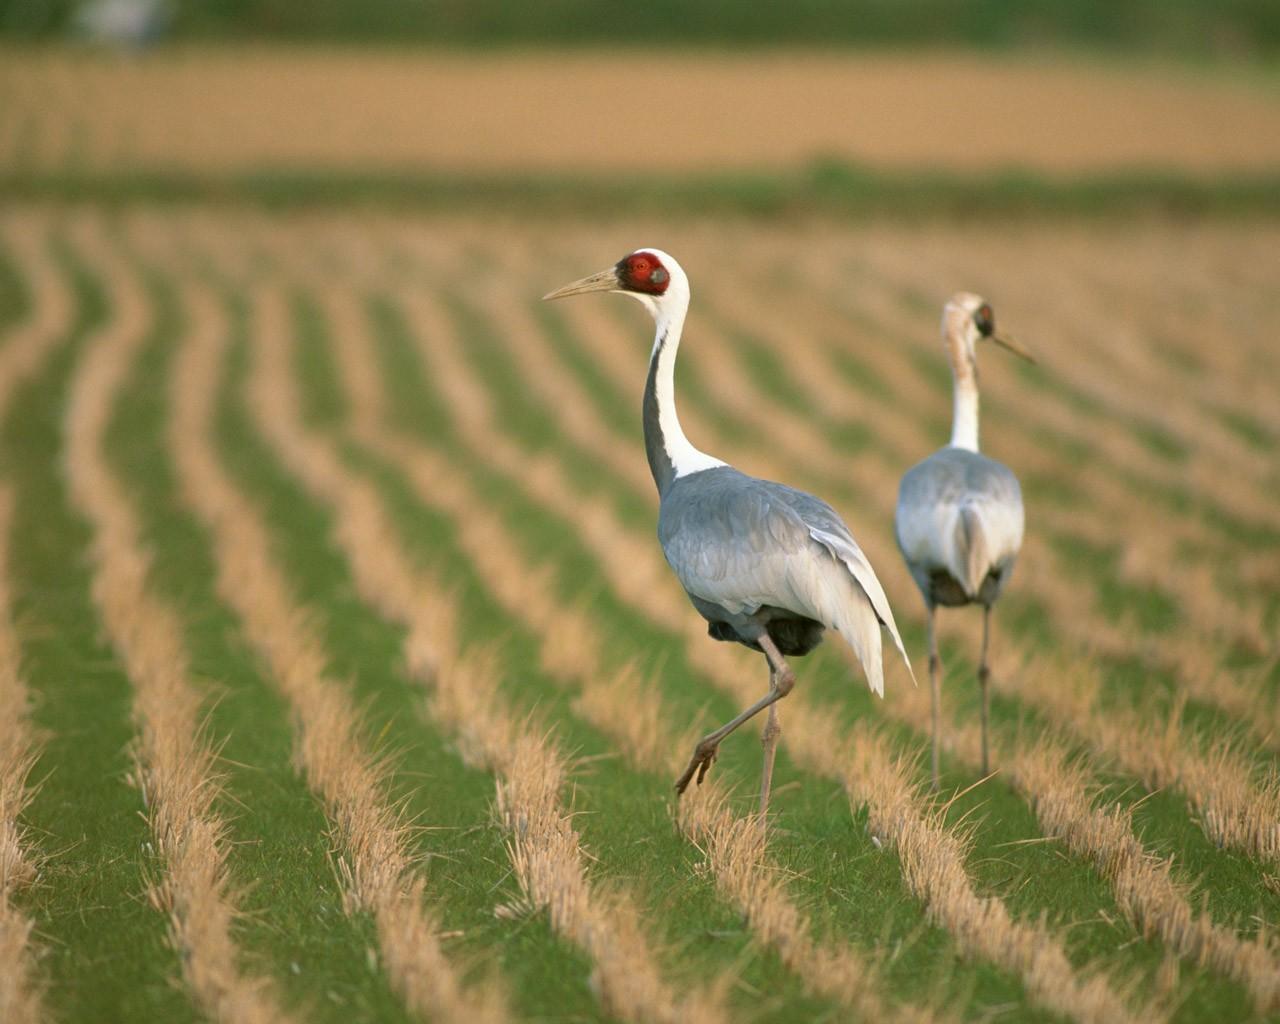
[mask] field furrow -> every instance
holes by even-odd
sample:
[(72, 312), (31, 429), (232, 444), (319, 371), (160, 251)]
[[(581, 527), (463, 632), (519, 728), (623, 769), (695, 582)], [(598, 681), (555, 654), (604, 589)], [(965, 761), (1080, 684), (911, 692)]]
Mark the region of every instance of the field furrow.
[(345, 470), (330, 443), (304, 431), (288, 350), (289, 327), (278, 293), (266, 314), (251, 383), (251, 402), (261, 429), (283, 461), (318, 499), (334, 505), (336, 542), (348, 556), (357, 586), (368, 602), (405, 628), (405, 659), (409, 670), (429, 689), (431, 714), (456, 738), (462, 752), (498, 775), (497, 808), (509, 838), (512, 866), (528, 905), (549, 911), (553, 927), (584, 949), (593, 962), (596, 985), (607, 1012), (624, 1020), (713, 1021), (728, 1019), (715, 997), (697, 992), (680, 997), (663, 977), (628, 898), (619, 892), (604, 897), (591, 880), (588, 862), (568, 809), (560, 802), (570, 765), (566, 757), (543, 733), (505, 705), (499, 690), (498, 669), (486, 658), (458, 650), (456, 613), (441, 586), (411, 570), (373, 489)]
[(4, 382), (4, 473), (13, 500), (8, 564), (33, 725), (42, 740), (25, 818), (44, 851), (40, 884), (21, 895), (40, 934), (47, 1014), (59, 1018), (91, 1011), (120, 1018), (158, 1015), (176, 1022), (193, 1018), (192, 1001), (173, 983), (180, 970), (166, 935), (166, 920), (143, 899), (155, 863), (138, 791), (125, 783), (132, 740), (129, 681), (99, 634), (87, 567), (90, 534), (72, 510), (62, 471), (63, 411), (74, 365), (88, 339), (108, 323), (112, 314), (102, 285), (81, 253), (90, 248), (98, 223), (88, 214), (34, 219), (36, 245), (23, 269), (34, 281), (35, 317), (43, 326), (1, 356), (13, 372)]
[[(0, 222), (0, 1011), (3, 1020), (375, 1020), (788, 1021), (797, 1019), (1173, 1021), (1268, 1019), (1280, 1012), (1280, 599), (1276, 382), (1273, 225), (1217, 219), (1104, 223), (782, 220), (663, 216), (603, 221), (377, 209), (270, 212), (232, 202), (98, 207), (50, 202), (7, 208)], [(983, 444), (1023, 480), (1028, 536), (994, 622), (990, 720), (994, 775), (979, 779), (978, 612), (942, 615), (942, 792), (927, 791), (931, 701), (889, 657), (887, 697), (875, 700), (837, 635), (795, 667), (800, 685), (778, 706), (782, 735), (767, 822), (756, 810), (761, 761), (755, 725), (728, 739), (707, 781), (677, 800), (671, 785), (698, 737), (765, 692), (766, 665), (740, 646), (713, 642), (663, 558), (638, 415), (652, 325), (631, 303), (602, 296), (545, 304), (540, 293), (607, 264), (640, 240), (676, 253), (693, 277), (693, 306), (677, 377), (681, 420), (692, 441), (744, 470), (813, 490), (840, 508), (882, 580), (911, 654), (923, 650), (923, 605), (892, 538), (900, 475), (948, 438), (952, 389), (936, 319), (951, 290), (982, 290), (1006, 327), (1043, 357), (1035, 368), (983, 353)], [(117, 177), (147, 155), (105, 121), (51, 59), (47, 117), (25, 77), (0, 69), (0, 160)]]
[(346, 911), (371, 913), (377, 927), (381, 957), (394, 987), (417, 1016), (454, 1020), (503, 1020), (507, 1014), (497, 989), (467, 990), (436, 937), (441, 930), (428, 908), (425, 878), (417, 870), (410, 847), (410, 830), (387, 792), (387, 765), (364, 743), (359, 712), (341, 686), (328, 676), (324, 654), (273, 555), (270, 537), (256, 509), (221, 468), (211, 440), (215, 390), (207, 385), (219, 379), (227, 341), (227, 324), (207, 291), (192, 289), (187, 299), (196, 316), (171, 378), (173, 418), (171, 444), (188, 501), (213, 535), (217, 549), (220, 593), (241, 616), (245, 632), (295, 713), (299, 764), (319, 798), (325, 803), (339, 849), (337, 865), (346, 890)]
[(149, 890), (152, 902), (170, 918), (172, 940), (187, 987), (205, 1015), (219, 1021), (270, 1022), (291, 1019), (265, 979), (240, 971), (241, 954), (233, 930), (240, 909), (228, 882), (229, 832), (217, 806), (223, 799), (214, 741), (203, 730), (204, 700), (192, 677), (183, 624), (174, 609), (156, 595), (149, 581), (153, 557), (143, 544), (134, 505), (107, 463), (103, 450), (110, 419), (133, 362), (152, 328), (145, 294), (97, 237), (92, 254), (116, 316), (90, 340), (72, 383), (65, 421), (66, 467), (72, 499), (93, 529), (93, 597), (106, 631), (133, 684), (133, 713), (139, 729), (132, 780), (143, 795), (156, 850), (163, 863), (161, 879)]

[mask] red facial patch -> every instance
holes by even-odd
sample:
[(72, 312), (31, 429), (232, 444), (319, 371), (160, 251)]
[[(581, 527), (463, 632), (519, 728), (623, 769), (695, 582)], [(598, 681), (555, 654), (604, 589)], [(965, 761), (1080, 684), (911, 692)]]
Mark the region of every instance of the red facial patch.
[(670, 274), (655, 255), (646, 251), (638, 251), (622, 259), (616, 266), (618, 277), (624, 287), (630, 290), (647, 294), (658, 295), (665, 293), (670, 279)]

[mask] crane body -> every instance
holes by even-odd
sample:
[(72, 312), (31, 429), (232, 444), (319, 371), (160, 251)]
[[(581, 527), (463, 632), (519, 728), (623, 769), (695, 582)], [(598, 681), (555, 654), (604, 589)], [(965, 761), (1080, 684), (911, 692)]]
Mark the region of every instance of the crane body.
[(874, 692), (883, 695), (881, 628), (886, 629), (911, 671), (888, 602), (872, 568), (838, 514), (821, 499), (784, 485), (750, 476), (695, 448), (681, 429), (674, 396), (674, 367), (690, 297), (688, 279), (677, 261), (659, 249), (639, 249), (605, 271), (560, 288), (545, 297), (551, 299), (595, 291), (615, 291), (638, 299), (652, 314), (657, 328), (643, 396), (643, 425), (647, 457), (660, 498), (658, 535), (666, 558), (715, 640), (737, 642), (764, 654), (770, 669), (770, 689), (761, 699), (698, 743), (685, 771), (675, 784), (681, 794), (694, 779), (700, 784), (714, 761), (722, 740), (761, 710), (770, 711), (762, 737), (764, 749), (760, 807), (765, 813), (780, 728), (776, 704), (795, 686), (795, 676), (785, 658), (805, 655), (820, 643), (826, 629), (835, 629), (851, 645)]
[(936, 636), (936, 608), (977, 604), (983, 607), (983, 633), (978, 678), (980, 684), (983, 774), (989, 771), (988, 736), (988, 654), (991, 609), (1008, 581), (1022, 543), (1025, 519), (1020, 483), (1010, 469), (978, 451), (978, 403), (976, 345), (988, 338), (1029, 360), (1032, 356), (1012, 339), (996, 333), (992, 308), (976, 295), (960, 292), (945, 305), (942, 332), (952, 366), (954, 387), (952, 442), (913, 467), (902, 478), (895, 514), (895, 533), (899, 548), (922, 595), (927, 609), (932, 707), (932, 780), (938, 786), (940, 673)]

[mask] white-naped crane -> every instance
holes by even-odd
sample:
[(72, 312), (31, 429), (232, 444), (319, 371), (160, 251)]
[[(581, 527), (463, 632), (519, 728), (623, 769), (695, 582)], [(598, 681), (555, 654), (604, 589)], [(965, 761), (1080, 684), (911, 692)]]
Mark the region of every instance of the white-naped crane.
[(991, 608), (1008, 581), (1024, 535), (1024, 512), (1020, 484), (1011, 469), (979, 452), (978, 425), (977, 345), (987, 339), (1034, 363), (1032, 356), (1009, 336), (997, 332), (992, 307), (978, 295), (957, 292), (944, 306), (942, 333), (952, 367), (954, 399), (951, 443), (911, 468), (902, 478), (894, 520), (897, 543), (926, 603), (932, 707), (932, 781), (938, 788), (940, 673), (935, 618), (937, 606), (983, 605), (983, 632), (978, 677), (981, 698), (982, 774), (989, 774), (988, 735), (988, 650)]
[(646, 248), (633, 252), (608, 269), (548, 293), (546, 300), (599, 291), (619, 292), (639, 300), (655, 319), (656, 331), (643, 398), (643, 429), (649, 465), (660, 496), (658, 534), (665, 556), (715, 640), (738, 642), (765, 655), (771, 672), (768, 694), (700, 741), (674, 788), (681, 794), (695, 777), (700, 785), (716, 758), (720, 743), (739, 726), (767, 708), (770, 714), (762, 735), (764, 754), (760, 800), (761, 815), (766, 812), (780, 727), (776, 702), (792, 691), (796, 679), (786, 657), (806, 655), (821, 642), (825, 628), (837, 629), (857, 655), (872, 691), (883, 697), (881, 627), (887, 630), (911, 671), (887, 598), (869, 562), (836, 512), (819, 498), (783, 485), (749, 476), (692, 446), (681, 428), (674, 397), (674, 368), (690, 298), (689, 280), (679, 264), (665, 252)]

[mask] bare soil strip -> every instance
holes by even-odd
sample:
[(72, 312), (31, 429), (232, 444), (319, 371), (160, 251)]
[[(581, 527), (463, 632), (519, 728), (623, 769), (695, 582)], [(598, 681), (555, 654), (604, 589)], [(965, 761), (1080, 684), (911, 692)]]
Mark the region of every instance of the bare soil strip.
[[(634, 670), (609, 671), (602, 653), (606, 641), (584, 609), (565, 608), (554, 594), (545, 571), (531, 564), (499, 516), (489, 511), (458, 468), (421, 440), (397, 433), (386, 424), (385, 399), (367, 326), (347, 293), (329, 293), (329, 310), (342, 342), (334, 347), (351, 408), (353, 437), (393, 465), (412, 486), (419, 500), (453, 519), (461, 544), (508, 613), (521, 621), (540, 639), (542, 666), (560, 686), (579, 692), (574, 711), (615, 740), (635, 768), (666, 778), (675, 776), (683, 766), (684, 753), (697, 739), (690, 728), (673, 726), (655, 686), (646, 686)], [(681, 801), (677, 821), (683, 833), (704, 851), (720, 892), (745, 914), (763, 945), (773, 948), (814, 994), (833, 999), (868, 1019), (941, 1020), (941, 1013), (924, 1008), (888, 1004), (873, 967), (853, 946), (824, 944), (813, 939), (810, 920), (791, 899), (778, 868), (767, 859), (764, 833), (757, 818), (733, 814), (715, 780), (711, 781)]]
[[(327, 167), (436, 171), (657, 173), (797, 167), (818, 157), (839, 157), (882, 167), (997, 172), (1015, 166), (1065, 174), (1156, 167), (1203, 173), (1272, 169), (1280, 158), (1280, 111), (1268, 91), (1208, 76), (1089, 62), (996, 60), (982, 55), (832, 53), (476, 52), (308, 48), (158, 48), (123, 62), (108, 54), (8, 49), (0, 53), (0, 109), (9, 108), (15, 127), (28, 120), (37, 135), (2, 155), (40, 168), (250, 170)], [(619, 84), (661, 83), (618, 117)]]
[[(22, 814), (33, 794), (29, 778), (40, 745), (29, 717), (31, 700), (21, 664), (21, 645), (14, 619), (9, 563), (14, 496), (8, 481), (0, 481), (0, 1019), (18, 1024), (32, 1024), (45, 1018), (43, 983), (37, 968), (38, 949), (32, 939), (36, 924), (15, 905), (16, 893), (38, 882), (41, 856), (22, 822)], [(12, 330), (0, 349), (0, 420), (6, 413), (10, 394), (41, 368), (65, 332), (72, 315), (70, 299), (49, 264), (43, 218), (24, 217), (10, 222), (3, 238), (24, 270), (31, 303), (28, 317)]]
[[(1060, 941), (1045, 928), (1014, 921), (1001, 900), (977, 895), (965, 867), (966, 844), (926, 803), (909, 780), (910, 768), (892, 754), (884, 740), (869, 729), (859, 729), (854, 736), (842, 735), (831, 717), (798, 693), (787, 700), (785, 735), (790, 752), (801, 767), (843, 784), (855, 806), (868, 805), (872, 829), (900, 852), (908, 887), (927, 905), (930, 917), (953, 934), (964, 949), (1022, 977), (1032, 1001), (1074, 1019), (1092, 1021), (1133, 1019), (1123, 1000), (1101, 974), (1084, 980), (1076, 973)], [(572, 522), (578, 522), (579, 510), (571, 487), (538, 485), (547, 478), (528, 471), (529, 461), (473, 403), (480, 384), (467, 382), (471, 372), (455, 351), (445, 321), (426, 294), (414, 291), (402, 297), (423, 325), (419, 350), (450, 401), (453, 415), (474, 456), (512, 476), (535, 497)], [(732, 653), (710, 642), (681, 599), (674, 599), (651, 621), (667, 629), (678, 615), (688, 626), (678, 631), (687, 638), (687, 657), (715, 686), (741, 704), (759, 696)], [(612, 579), (638, 575), (637, 567), (656, 558), (651, 541), (640, 543), (616, 520), (605, 533), (607, 544), (593, 544), (590, 531), (582, 535)], [(643, 615), (664, 596), (660, 590), (633, 604)], [(630, 602), (634, 590), (630, 586), (619, 595)]]
[(201, 1010), (216, 1021), (270, 1022), (291, 1019), (267, 980), (242, 973), (234, 931), (237, 898), (227, 879), (228, 827), (216, 808), (223, 797), (214, 747), (201, 725), (205, 703), (191, 676), (182, 620), (147, 584), (152, 556), (143, 543), (136, 511), (103, 454), (105, 436), (122, 384), (146, 336), (150, 319), (147, 302), (135, 279), (121, 270), (119, 259), (97, 238), (82, 250), (94, 260), (110, 296), (114, 317), (92, 341), (74, 378), (65, 420), (66, 468), (72, 500), (92, 525), (93, 597), (114, 648), (124, 664), (134, 688), (133, 712), (139, 729), (133, 780), (143, 794), (157, 848), (165, 863), (163, 880), (151, 890), (154, 903), (168, 914), (185, 981)]
[(307, 623), (306, 610), (297, 605), (273, 552), (270, 535), (260, 513), (222, 470), (211, 438), (214, 407), (227, 341), (227, 322), (207, 290), (190, 287), (184, 294), (195, 328), (179, 352), (171, 381), (173, 418), (169, 440), (187, 501), (213, 535), (216, 548), (219, 593), (240, 616), (249, 641), (261, 657), (296, 718), (298, 765), (327, 809), (337, 844), (337, 860), (348, 912), (370, 912), (376, 925), (383, 965), (394, 988), (416, 1016), (469, 1023), (506, 1021), (505, 1001), (494, 985), (468, 991), (440, 946), (440, 926), (427, 906), (426, 884), (410, 850), (410, 829), (387, 796), (387, 766), (372, 754), (362, 736), (360, 717), (346, 689), (328, 677), (323, 647)]
[(263, 433), (284, 462), (314, 496), (332, 506), (336, 514), (335, 541), (349, 559), (359, 592), (387, 618), (406, 627), (405, 656), (410, 671), (430, 689), (430, 714), (457, 738), (465, 756), (496, 774), (498, 814), (510, 836), (512, 866), (529, 906), (548, 909), (553, 927), (583, 949), (594, 961), (596, 986), (606, 1011), (625, 1020), (713, 1023), (729, 1019), (719, 987), (680, 997), (665, 979), (632, 902), (622, 893), (603, 894), (591, 878), (588, 858), (561, 797), (570, 763), (543, 731), (508, 707), (500, 691), (501, 670), (484, 656), (459, 650), (453, 606), (438, 584), (412, 568), (374, 486), (346, 469), (331, 442), (304, 429), (290, 357), (289, 326), (279, 291), (265, 298), (264, 324), (251, 381), (251, 403)]
[[(994, 683), (1009, 696), (1024, 700), (1070, 728), (1092, 749), (1155, 789), (1172, 784), (1185, 793), (1200, 812), (1198, 823), (1215, 843), (1228, 845), (1274, 862), (1280, 843), (1280, 786), (1273, 778), (1258, 779), (1247, 761), (1224, 739), (1205, 748), (1179, 727), (1176, 712), (1154, 725), (1135, 713), (1119, 715), (1092, 702), (1063, 704), (1061, 681), (1046, 680), (1040, 691), (997, 672)], [(859, 460), (855, 466), (834, 457), (825, 467), (815, 453), (829, 448), (824, 437), (801, 421), (787, 406), (760, 393), (746, 373), (734, 372), (735, 352), (713, 330), (702, 333), (690, 352), (702, 350), (701, 359), (709, 391), (771, 439), (768, 452), (737, 441), (755, 471), (794, 478), (797, 467), (834, 488), (848, 490), (851, 477), (862, 481), (857, 489), (882, 517), (891, 517), (897, 474), (871, 460)], [(595, 348), (600, 363), (619, 361), (627, 346), (616, 323), (583, 302), (571, 314), (581, 329), (577, 333)], [(887, 593), (898, 608), (915, 608), (919, 598), (900, 573), (885, 571), (881, 576)], [(874, 534), (859, 539), (874, 565), (897, 565), (897, 553)], [(709, 440), (718, 451), (727, 452), (733, 447), (705, 420), (700, 421), (695, 435)], [(1069, 662), (1067, 679), (1076, 680), (1095, 671), (1081, 658)], [(1079, 606), (1056, 600), (1052, 607), (1067, 619), (1079, 614)], [(1021, 650), (1019, 661), (1034, 664), (1029, 651)], [(832, 475), (831, 465), (842, 469), (840, 480)]]

